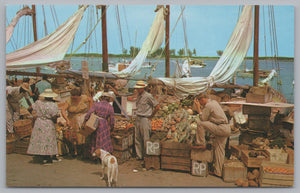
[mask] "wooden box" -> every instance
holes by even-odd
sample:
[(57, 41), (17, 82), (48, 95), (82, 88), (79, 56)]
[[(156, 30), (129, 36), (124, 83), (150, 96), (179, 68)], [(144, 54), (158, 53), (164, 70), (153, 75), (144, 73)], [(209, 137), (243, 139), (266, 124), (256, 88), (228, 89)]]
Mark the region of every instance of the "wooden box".
[(130, 154), (129, 150), (121, 151), (114, 150), (112, 154), (117, 158), (118, 164), (122, 164), (123, 163), (131, 158), (131, 152)]
[[(257, 167), (257, 168), (261, 166), (262, 161), (269, 161), (269, 157), (268, 154), (264, 151), (245, 150), (242, 150), (241, 155), (241, 159), (247, 167)], [(255, 152), (256, 152), (256, 153), (261, 155), (264, 157), (249, 157), (249, 152), (252, 152), (250, 151)]]
[(239, 142), (240, 132), (232, 134), (229, 136), (229, 147), (231, 147), (233, 145), (239, 145)]
[(195, 176), (206, 177), (208, 176), (208, 164), (209, 163), (195, 160), (192, 160), (191, 173), (191, 174)]
[(286, 150), (287, 154), (288, 152), (288, 158), (287, 163), (290, 164), (294, 164), (294, 150), (289, 148), (287, 149)]
[(269, 107), (258, 106), (250, 105), (243, 105), (243, 114), (256, 115), (261, 115), (270, 116), (271, 114), (271, 108)]
[(224, 182), (234, 182), (239, 178), (247, 179), (247, 168), (244, 164), (244, 163), (238, 160), (227, 160), (224, 162), (223, 169), (223, 175), (222, 175)]
[(290, 187), (294, 185), (294, 167), (288, 164), (281, 164), (277, 163), (267, 162), (263, 161), (261, 165), (260, 170), (259, 183), (261, 187), (282, 187), (282, 186), (286, 187)]
[(183, 157), (190, 158), (191, 150), (191, 145), (183, 143), (175, 142), (163, 141), (161, 144), (161, 155), (170, 156)]
[(92, 113), (89, 118), (84, 127), (83, 127), (79, 130), (80, 134), (85, 135), (83, 136), (87, 136), (94, 132), (98, 127), (99, 123), (99, 119), (102, 119), (96, 115), (93, 113)]
[(144, 158), (145, 164), (145, 168), (148, 170), (152, 168), (153, 169), (160, 169), (160, 156), (154, 155), (152, 156), (145, 156)]
[(248, 115), (248, 127), (253, 130), (266, 131), (268, 131), (269, 130), (271, 125), (270, 122), (270, 117), (266, 116), (256, 115)]
[(128, 149), (129, 145), (129, 140), (128, 135), (118, 136), (120, 135), (112, 135), (112, 142), (113, 148), (114, 150), (123, 151)]
[(241, 145), (232, 145), (230, 148), (231, 152), (231, 156), (232, 155), (240, 159), (241, 158), (241, 154), (242, 150), (249, 150), (249, 145), (245, 145), (243, 144)]
[(189, 157), (188, 158), (184, 157), (177, 157), (163, 156), (162, 154), (161, 159), (161, 169), (179, 170), (182, 171), (190, 172), (191, 170), (191, 161)]
[(246, 102), (249, 103), (267, 103), (272, 101), (272, 95), (270, 93), (266, 93), (261, 95), (259, 94), (247, 93), (246, 96)]
[(213, 160), (213, 150), (201, 150), (194, 148), (192, 148), (191, 151), (191, 160), (206, 162), (212, 162)]
[(155, 141), (147, 140), (145, 145), (146, 149), (146, 155), (160, 155), (161, 148), (160, 143), (160, 141)]
[(270, 158), (270, 162), (277, 163), (281, 163), (286, 164), (287, 162), (288, 157), (288, 153), (284, 152), (284, 150), (278, 149), (267, 149), (266, 151), (268, 155)]

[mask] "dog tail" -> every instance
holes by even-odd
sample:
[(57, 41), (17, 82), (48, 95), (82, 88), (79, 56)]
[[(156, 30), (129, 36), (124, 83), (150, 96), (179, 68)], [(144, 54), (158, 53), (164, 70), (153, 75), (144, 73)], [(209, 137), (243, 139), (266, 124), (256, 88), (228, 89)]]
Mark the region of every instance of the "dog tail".
[(112, 158), (112, 160), (111, 161), (115, 164), (111, 164), (113, 173), (111, 173), (111, 178), (114, 179), (114, 182), (116, 186), (118, 174), (118, 166), (117, 159), (116, 158)]

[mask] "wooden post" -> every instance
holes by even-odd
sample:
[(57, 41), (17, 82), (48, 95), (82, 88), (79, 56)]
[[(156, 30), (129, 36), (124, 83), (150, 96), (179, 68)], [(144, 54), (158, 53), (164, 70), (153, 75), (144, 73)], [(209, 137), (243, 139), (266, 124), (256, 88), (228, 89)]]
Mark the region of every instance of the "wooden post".
[(170, 77), (170, 63), (169, 46), (169, 32), (170, 20), (169, 22), (170, 18), (170, 5), (166, 5), (167, 10), (166, 21), (166, 25), (165, 42), (165, 77)]
[[(36, 12), (35, 5), (32, 5), (32, 10), (33, 12), (32, 17), (33, 29), (34, 41), (37, 41), (37, 32), (36, 17)], [(41, 68), (40, 67), (36, 67), (36, 72), (38, 77), (39, 76)]]
[(104, 72), (108, 72), (108, 56), (107, 39), (107, 35), (106, 18), (106, 7), (104, 4), (101, 8), (102, 22), (102, 59), (103, 57), (102, 65), (102, 69)]
[(255, 5), (255, 14), (254, 31), (254, 45), (253, 62), (253, 86), (258, 86), (259, 74), (259, 5)]

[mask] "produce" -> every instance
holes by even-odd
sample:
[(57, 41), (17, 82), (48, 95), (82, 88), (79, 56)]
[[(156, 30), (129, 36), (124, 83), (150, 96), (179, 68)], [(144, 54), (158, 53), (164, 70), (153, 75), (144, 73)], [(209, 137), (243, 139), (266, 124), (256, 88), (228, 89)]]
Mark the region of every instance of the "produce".
[(264, 172), (267, 173), (279, 174), (292, 175), (294, 174), (294, 169), (290, 169), (279, 167), (272, 167), (268, 166), (264, 168)]
[(249, 180), (253, 180), (257, 177), (254, 175), (253, 174), (253, 173), (249, 171), (247, 174), (247, 179)]
[(153, 131), (158, 130), (163, 130), (162, 125), (163, 127), (163, 119), (152, 119), (151, 124), (152, 130), (155, 130)]
[(254, 169), (252, 172), (255, 177), (258, 178), (260, 173), (259, 174), (259, 170), (258, 169)]
[(238, 178), (235, 182), (236, 185), (240, 187), (241, 185), (242, 187), (242, 183), (243, 184), (245, 180), (242, 178)]
[(249, 179), (248, 183), (250, 187), (258, 187), (258, 183), (254, 182), (256, 181), (250, 180)]

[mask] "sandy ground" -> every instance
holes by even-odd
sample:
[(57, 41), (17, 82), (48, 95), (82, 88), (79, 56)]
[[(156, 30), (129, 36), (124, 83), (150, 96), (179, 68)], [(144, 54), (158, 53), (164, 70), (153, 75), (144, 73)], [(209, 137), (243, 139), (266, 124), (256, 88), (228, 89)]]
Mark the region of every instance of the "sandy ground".
[[(6, 154), (6, 186), (9, 187), (106, 187), (106, 180), (100, 178), (101, 170), (102, 172), (100, 162), (85, 161), (64, 157), (62, 161), (47, 166), (45, 165), (41, 165), (32, 161), (33, 157), (28, 155), (14, 154)], [(193, 176), (189, 173), (176, 171), (156, 170), (146, 170), (141, 167), (141, 162), (132, 158), (119, 166), (119, 174), (117, 187), (237, 187), (232, 183), (225, 183), (222, 179), (213, 176), (203, 177)], [(134, 168), (138, 170), (138, 172), (133, 172)]]

